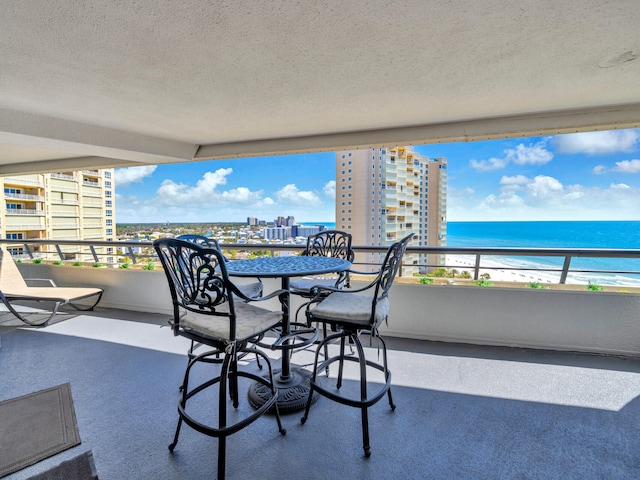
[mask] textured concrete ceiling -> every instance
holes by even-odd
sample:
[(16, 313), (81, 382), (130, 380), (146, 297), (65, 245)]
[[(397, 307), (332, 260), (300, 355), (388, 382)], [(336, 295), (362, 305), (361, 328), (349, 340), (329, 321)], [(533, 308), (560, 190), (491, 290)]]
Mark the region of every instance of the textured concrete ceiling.
[(508, 3), (503, 0), (336, 1), (206, 0), (163, 1), (5, 0), (0, 6), (0, 174), (39, 170), (53, 170), (74, 165), (128, 165), (333, 149), (368, 145), (478, 139), (525, 134), (639, 126), (640, 118), (640, 2), (636, 0), (526, 0)]

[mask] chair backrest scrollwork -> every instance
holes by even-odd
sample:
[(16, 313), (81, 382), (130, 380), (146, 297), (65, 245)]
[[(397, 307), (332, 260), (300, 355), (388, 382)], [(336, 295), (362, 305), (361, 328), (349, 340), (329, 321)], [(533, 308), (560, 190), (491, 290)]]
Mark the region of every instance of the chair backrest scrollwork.
[(174, 306), (174, 328), (178, 327), (180, 319), (179, 307), (199, 314), (229, 317), (233, 326), (235, 322), (234, 304), (224, 258), (216, 248), (203, 248), (189, 241), (165, 238), (154, 241), (154, 247), (159, 257), (168, 280)]
[(409, 242), (415, 233), (411, 233), (399, 241), (391, 245), (388, 250), (378, 275), (378, 280), (375, 293), (375, 298), (380, 299), (387, 297), (393, 283), (401, 266), (403, 257)]
[(351, 247), (352, 237), (350, 233), (336, 230), (326, 230), (310, 236), (307, 239), (307, 245), (302, 255), (307, 256), (320, 256), (340, 258), (352, 262), (354, 257), (354, 254)]

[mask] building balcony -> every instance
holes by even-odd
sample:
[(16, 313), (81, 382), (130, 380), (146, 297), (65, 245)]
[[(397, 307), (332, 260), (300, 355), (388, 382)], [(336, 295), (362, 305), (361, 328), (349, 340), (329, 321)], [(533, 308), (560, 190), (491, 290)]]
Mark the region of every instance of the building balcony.
[(44, 183), (39, 181), (29, 179), (12, 177), (4, 177), (4, 187), (13, 186), (24, 186), (37, 187), (44, 188)]
[[(422, 285), (400, 278), (392, 289), (390, 322), (380, 330), (388, 344), (395, 412), (383, 400), (370, 409), (372, 458), (362, 457), (359, 412), (321, 398), (313, 406), (306, 425), (300, 425), (301, 412), (282, 417), (288, 435), (280, 437), (273, 418), (266, 416), (228, 440), (227, 478), (298, 478), (303, 471), (306, 478), (488, 478), (550, 478), (633, 478), (637, 477), (640, 410), (640, 325), (634, 320), (640, 308), (639, 293), (618, 293)], [(87, 450), (92, 450), (100, 478), (214, 478), (217, 441), (184, 427), (175, 453), (167, 451), (177, 422), (176, 404), (188, 346), (184, 339), (172, 335), (166, 324), (172, 308), (164, 275), (160, 268), (153, 271), (30, 264), (26, 261), (19, 265), (25, 277), (50, 277), (63, 286), (100, 286), (106, 291), (97, 311), (61, 313), (59, 322), (43, 329), (19, 328), (9, 314), (0, 315), (0, 401), (69, 381), (82, 444), (10, 476), (8, 480), (24, 479)], [(307, 364), (311, 355), (304, 351), (295, 353), (293, 363)], [(279, 288), (279, 281), (265, 279), (265, 291)], [(376, 342), (362, 341), (375, 357)], [(202, 365), (201, 376), (218, 367)], [(348, 376), (344, 388), (353, 387), (354, 376)], [(278, 308), (277, 300), (269, 300), (267, 307)], [(301, 301), (294, 297), (293, 311)], [(277, 364), (279, 354), (270, 352)], [(309, 455), (320, 450), (327, 455)]]
[(18, 231), (41, 230), (45, 230), (46, 226), (43, 224), (16, 223), (7, 221), (5, 228), (6, 231)]
[(45, 201), (45, 197), (40, 195), (24, 194), (14, 193), (8, 192), (4, 192), (4, 195), (5, 199), (16, 199), (30, 201), (36, 201), (41, 202)]
[(44, 210), (34, 209), (28, 209), (8, 208), (4, 211), (6, 215), (19, 215), (40, 216), (44, 216), (45, 214)]
[(73, 175), (66, 174), (60, 173), (52, 173), (50, 178), (60, 179), (62, 180), (75, 181), (77, 180), (75, 176)]

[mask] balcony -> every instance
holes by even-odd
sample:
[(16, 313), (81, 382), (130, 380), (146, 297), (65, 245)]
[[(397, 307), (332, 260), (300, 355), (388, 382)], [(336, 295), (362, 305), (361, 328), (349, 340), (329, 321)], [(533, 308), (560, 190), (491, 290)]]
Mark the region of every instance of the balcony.
[(44, 210), (37, 209), (17, 208), (6, 208), (5, 213), (7, 215), (19, 215), (40, 216), (44, 216), (45, 214)]
[[(399, 408), (392, 413), (384, 399), (370, 410), (372, 457), (365, 461), (360, 447), (359, 412), (320, 398), (305, 425), (300, 425), (301, 412), (282, 417), (288, 434), (281, 438), (272, 418), (266, 416), (228, 441), (227, 478), (299, 478), (301, 471), (309, 478), (487, 478), (529, 478), (533, 471), (536, 478), (635, 478), (638, 470), (638, 429), (632, 427), (640, 422), (640, 327), (635, 320), (640, 304), (638, 293), (593, 294), (588, 292), (418, 285), (403, 278), (392, 288), (390, 324), (381, 330), (389, 345), (394, 400)], [(178, 418), (175, 410), (187, 346), (165, 327), (171, 308), (163, 271), (83, 268), (20, 263), (26, 277), (53, 277), (58, 284), (103, 286), (106, 294), (96, 312), (63, 314), (61, 322), (43, 329), (17, 328), (10, 315), (0, 315), (0, 370), (2, 377), (1, 400), (70, 381), (82, 444), (10, 476), (8, 480), (24, 479), (89, 449), (93, 452), (100, 478), (212, 478), (215, 474), (216, 442), (185, 427), (174, 455), (167, 451)], [(310, 357), (306, 351), (295, 354), (294, 363), (306, 364)], [(265, 290), (277, 289), (279, 281), (265, 279)], [(117, 247), (120, 242), (94, 242)], [(352, 386), (351, 376), (344, 388)]]
[(36, 201), (41, 202), (45, 201), (45, 197), (40, 195), (27, 194), (7, 192), (5, 191), (3, 196), (7, 199), (16, 199), (30, 201)]

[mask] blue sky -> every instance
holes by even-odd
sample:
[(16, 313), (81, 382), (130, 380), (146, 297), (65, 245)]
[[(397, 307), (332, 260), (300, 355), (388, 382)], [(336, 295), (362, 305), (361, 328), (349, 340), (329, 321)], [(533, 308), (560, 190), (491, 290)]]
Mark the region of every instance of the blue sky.
[[(621, 130), (476, 142), (413, 146), (416, 151), (428, 157), (446, 157), (448, 161), (448, 221), (531, 220), (640, 220), (640, 129)], [(250, 216), (269, 221), (280, 215), (293, 215), (298, 222), (335, 221), (335, 153), (312, 154), (279, 156), (116, 169), (116, 210), (118, 223), (155, 222), (243, 222)]]

